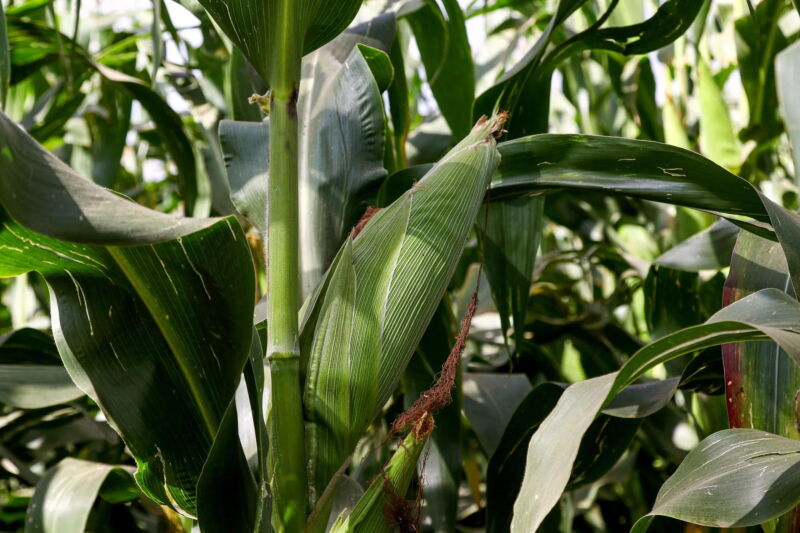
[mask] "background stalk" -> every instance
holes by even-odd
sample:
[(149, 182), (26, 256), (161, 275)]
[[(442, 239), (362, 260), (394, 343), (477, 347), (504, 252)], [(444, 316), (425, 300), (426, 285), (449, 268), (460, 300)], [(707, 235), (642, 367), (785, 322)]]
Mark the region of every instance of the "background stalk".
[(276, 531), (301, 531), (307, 510), (307, 491), (303, 417), (299, 373), (298, 320), (300, 282), (298, 254), (299, 244), (298, 199), (298, 132), (297, 99), (301, 74), (302, 42), (298, 28), (296, 2), (292, 0), (275, 1), (276, 38), (269, 64), (271, 94), (270, 109), (270, 157), (267, 264), (267, 278), (269, 299), (268, 352), (272, 380), (269, 457), (273, 500), (272, 523)]

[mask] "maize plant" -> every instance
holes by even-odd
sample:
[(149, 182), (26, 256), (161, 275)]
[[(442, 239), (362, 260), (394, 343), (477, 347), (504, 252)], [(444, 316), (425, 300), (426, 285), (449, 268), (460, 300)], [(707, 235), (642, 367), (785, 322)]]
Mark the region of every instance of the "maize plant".
[(626, 532), (754, 531), (800, 533), (800, 178), (800, 4), (795, 0), (162, 0), (126, 3), (61, 0), (0, 0), (0, 530), (29, 533), (137, 532), (141, 533)]

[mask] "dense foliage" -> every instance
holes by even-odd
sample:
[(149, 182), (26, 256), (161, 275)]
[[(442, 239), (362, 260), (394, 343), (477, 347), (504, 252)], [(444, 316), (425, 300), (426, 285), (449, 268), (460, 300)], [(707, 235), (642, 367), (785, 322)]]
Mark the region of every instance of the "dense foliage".
[(82, 0), (0, 0), (0, 530), (31, 533), (136, 532), (616, 532), (733, 531), (800, 532), (800, 220), (797, 213), (800, 164), (800, 4), (795, 0), (186, 0), (107, 2)]

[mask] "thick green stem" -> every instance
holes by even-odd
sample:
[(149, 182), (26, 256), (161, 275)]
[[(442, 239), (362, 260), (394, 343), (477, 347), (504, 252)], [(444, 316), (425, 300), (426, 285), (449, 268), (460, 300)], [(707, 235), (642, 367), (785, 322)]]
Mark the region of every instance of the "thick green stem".
[(270, 444), (269, 453), (273, 503), (272, 520), (274, 529), (279, 532), (300, 532), (306, 517), (308, 502), (303, 414), (300, 386), (298, 337), (298, 319), (300, 282), (298, 252), (299, 246), (298, 193), (298, 132), (297, 99), (301, 74), (302, 42), (295, 0), (275, 1), (276, 40), (269, 66), (271, 94), (270, 111), (270, 164), (267, 250), (269, 310), (267, 354), (270, 360), (271, 378)]

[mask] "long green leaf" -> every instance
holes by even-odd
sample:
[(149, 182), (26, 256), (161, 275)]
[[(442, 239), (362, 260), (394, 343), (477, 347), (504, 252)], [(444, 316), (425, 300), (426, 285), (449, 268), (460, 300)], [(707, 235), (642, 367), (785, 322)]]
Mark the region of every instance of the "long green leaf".
[[(795, 439), (800, 436), (795, 424), (796, 414), (793, 398), (800, 387), (800, 369), (775, 342), (749, 342), (725, 345), (722, 349), (724, 363), (726, 402), (730, 427), (756, 429)], [(756, 291), (766, 288), (772, 288), (787, 292), (792, 290), (785, 257), (779, 244), (742, 232), (736, 244), (726, 285), (724, 304), (728, 305)], [(791, 531), (792, 516), (782, 518), (775, 531)]]
[[(771, 222), (778, 240), (783, 244), (789, 261), (789, 269), (795, 288), (800, 287), (800, 252), (794, 244), (800, 237), (800, 217), (769, 200), (746, 181), (694, 152), (656, 142), (597, 136), (548, 134), (532, 136), (500, 144), (499, 149), (503, 158), (498, 174), (501, 180), (493, 186), (491, 197), (496, 200), (562, 188), (600, 191), (610, 194), (631, 196), (719, 213), (738, 226), (762, 236), (773, 237), (772, 230), (761, 222)], [(756, 222), (743, 221), (740, 216), (752, 217)]]
[(779, 291), (770, 289), (758, 292), (733, 304), (714, 315), (705, 324), (684, 329), (663, 337), (641, 349), (629, 359), (619, 371), (575, 384), (565, 391), (555, 408), (547, 417), (529, 443), (523, 483), (515, 503), (512, 531), (517, 532), (535, 531), (556, 503), (567, 483), (578, 449), (578, 444), (600, 410), (623, 390), (650, 369), (682, 355), (727, 342), (772, 339), (779, 343), (795, 361), (800, 361), (800, 303)]
[(76, 388), (65, 369), (61, 366), (49, 365), (9, 365), (1, 364), (0, 369), (0, 402), (12, 406), (25, 409), (36, 409), (68, 402), (84, 396), (83, 392)]
[(426, 0), (421, 8), (413, 11), (406, 18), (414, 32), (415, 37), (426, 72), (428, 83), (443, 115), (456, 139), (460, 139), (469, 133), (472, 121), (472, 109), (475, 87), (475, 69), (468, 40), (464, 17), (461, 8), (456, 0), (443, 0), (447, 17), (445, 18), (435, 0)]
[(37, 485), (27, 513), (25, 533), (84, 533), (90, 513), (104, 483), (112, 472), (119, 472), (126, 476), (130, 476), (130, 472), (124, 467), (87, 461), (71, 458), (66, 458), (49, 470)]
[(42, 274), (50, 286), (54, 336), (63, 362), (78, 387), (99, 403), (138, 461), (137, 481), (149, 496), (192, 516), (195, 512), (196, 483), (225, 410), (233, 395), (250, 347), (254, 282), (252, 259), (243, 233), (234, 219), (185, 219), (153, 212), (106, 190), (81, 177), (47, 152), (2, 114), (0, 124), (0, 201), (4, 210), (0, 235), (0, 275), (11, 276), (34, 270)]
[(677, 470), (661, 487), (651, 512), (634, 525), (631, 533), (644, 533), (655, 515), (667, 516), (697, 524), (724, 528), (741, 527), (762, 524), (787, 512), (800, 501), (800, 442), (757, 430), (743, 429), (732, 429), (718, 432), (705, 439), (686, 457)]
[(485, 218), (480, 217), (476, 225), (482, 246), (483, 262), (492, 293), (492, 299), (500, 315), (504, 337), (507, 336), (513, 321), (514, 331), (514, 352), (523, 343), (525, 317), (528, 307), (535, 263), (544, 224), (544, 198), (526, 197), (495, 202), (486, 207)]
[(501, 125), (496, 119), (482, 122), (419, 182), (390, 206), (374, 216), (358, 236), (347, 241), (328, 275), (327, 289), (317, 299), (317, 305), (303, 331), (304, 358), (308, 358), (305, 398), (308, 419), (311, 472), (316, 490), (322, 490), (354, 447), (361, 434), (383, 404), (388, 400), (436, 308), (452, 275), (492, 174), (499, 161), (493, 136)]
[(800, 84), (800, 43), (795, 43), (777, 56), (776, 66), (778, 89), (782, 113), (787, 131), (791, 141), (795, 167), (795, 177), (796, 181), (800, 180), (800, 99), (793, 90)]

